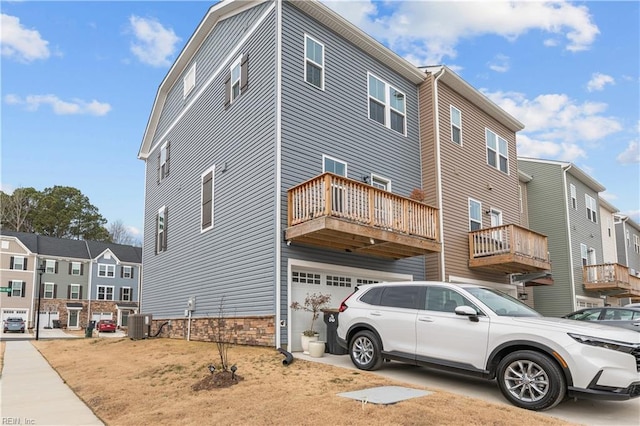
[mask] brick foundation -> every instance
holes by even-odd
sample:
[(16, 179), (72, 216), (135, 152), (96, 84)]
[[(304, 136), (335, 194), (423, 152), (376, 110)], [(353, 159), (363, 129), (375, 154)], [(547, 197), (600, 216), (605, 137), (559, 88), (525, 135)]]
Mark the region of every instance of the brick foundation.
[[(260, 317), (249, 317), (227, 318), (223, 319), (222, 331), (221, 335), (232, 343), (242, 345), (275, 347), (275, 317), (271, 316)], [(191, 318), (190, 340), (213, 342), (218, 341), (220, 336), (218, 325), (220, 318)], [(152, 318), (151, 335), (155, 335), (160, 327), (166, 322), (170, 321), (170, 325), (165, 325), (158, 337), (163, 337), (177, 339), (186, 339), (188, 331), (188, 318), (167, 320)]]

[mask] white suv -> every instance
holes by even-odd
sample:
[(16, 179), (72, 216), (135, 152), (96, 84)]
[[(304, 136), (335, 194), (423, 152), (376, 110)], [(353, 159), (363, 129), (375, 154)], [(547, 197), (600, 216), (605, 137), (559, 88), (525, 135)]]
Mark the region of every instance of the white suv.
[(515, 406), (532, 410), (544, 410), (553, 407), (566, 397), (617, 400), (625, 400), (640, 396), (640, 333), (613, 327), (563, 319), (544, 317), (521, 302), (494, 289), (472, 285), (437, 282), (372, 283), (361, 287), (341, 303), (338, 321), (338, 343), (347, 349), (355, 366), (364, 370), (378, 369), (384, 360), (396, 360), (496, 380), (503, 395)]

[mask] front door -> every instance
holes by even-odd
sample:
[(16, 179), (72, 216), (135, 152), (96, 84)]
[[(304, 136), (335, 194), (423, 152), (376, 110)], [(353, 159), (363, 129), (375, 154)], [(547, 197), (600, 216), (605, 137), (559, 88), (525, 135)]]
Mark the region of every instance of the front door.
[(79, 328), (79, 310), (69, 310), (68, 321), (67, 327), (70, 328)]

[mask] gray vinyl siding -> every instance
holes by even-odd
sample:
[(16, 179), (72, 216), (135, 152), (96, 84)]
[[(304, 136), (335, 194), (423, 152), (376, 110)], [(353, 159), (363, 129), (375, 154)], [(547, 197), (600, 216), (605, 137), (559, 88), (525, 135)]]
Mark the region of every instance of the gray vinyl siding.
[[(368, 56), (348, 42), (287, 3), (283, 3), (282, 72), (282, 177), (281, 218), (282, 230), (287, 228), (287, 190), (323, 172), (322, 154), (336, 158), (347, 163), (348, 178), (359, 180), (374, 173), (392, 180), (392, 192), (407, 197), (412, 190), (421, 186), (418, 120), (417, 86)], [(419, 257), (396, 261), (392, 261), (329, 250), (294, 245), (288, 246), (282, 242), (281, 283), (282, 319), (286, 320), (287, 259), (292, 258), (376, 270), (411, 274), (417, 279), (424, 279), (424, 257)], [(406, 94), (406, 137), (369, 119), (368, 114), (367, 71)], [(325, 45), (325, 90), (320, 90), (304, 81), (304, 33)], [(286, 334), (283, 328), (281, 336), (286, 343)]]
[[(118, 263), (113, 257), (110, 259), (100, 258), (92, 266), (91, 289), (91, 300), (98, 300), (97, 292), (98, 286), (114, 286), (113, 301), (120, 301), (120, 288), (127, 287), (131, 289), (131, 302), (136, 302), (139, 300), (138, 287), (138, 282), (140, 271), (139, 267), (134, 265), (125, 265)], [(99, 264), (115, 265), (114, 273), (114, 277), (103, 277), (98, 275), (99, 271)], [(133, 278), (127, 278), (121, 277), (121, 271), (124, 266), (131, 266), (133, 273)], [(83, 293), (84, 298), (87, 298), (86, 293)]]
[[(454, 276), (500, 283), (509, 283), (508, 274), (468, 268), (469, 244), (468, 240), (469, 222), (469, 197), (482, 203), (482, 229), (491, 227), (490, 215), (484, 213), (491, 208), (501, 211), (503, 224), (520, 224), (519, 193), (519, 180), (517, 171), (515, 134), (444, 83), (438, 82), (442, 192), (443, 240), (445, 244), (445, 279)], [(508, 175), (487, 163), (486, 132), (487, 128), (508, 142)], [(462, 146), (451, 140), (451, 132), (450, 109), (452, 105), (462, 112)]]
[[(560, 166), (555, 164), (546, 164), (519, 160), (518, 165), (519, 169), (534, 178), (528, 183), (528, 208), (530, 229), (547, 235), (554, 285), (534, 287), (535, 308), (541, 313), (548, 316), (558, 316), (573, 311), (573, 294), (571, 275), (572, 261), (569, 255), (570, 251), (569, 242), (569, 223), (566, 216), (567, 200), (563, 183), (563, 172)], [(580, 250), (579, 246), (573, 247), (574, 255), (576, 250)], [(569, 190), (567, 185), (566, 193), (568, 196)]]
[[(160, 116), (156, 132), (156, 136), (163, 134), (180, 113), (187, 102), (200, 90), (203, 85), (215, 72), (229, 53), (239, 42), (245, 34), (245, 29), (251, 27), (271, 4), (271, 2), (266, 2), (228, 19), (218, 22), (184, 71), (171, 88), (169, 92)], [(184, 98), (183, 83), (184, 76), (195, 62), (196, 66), (196, 79), (195, 86), (186, 99)]]
[(629, 247), (627, 247), (626, 232), (627, 227), (624, 222), (615, 223), (616, 244), (618, 263), (622, 265), (627, 266), (628, 262), (627, 259), (627, 255)]
[[(88, 286), (90, 275), (88, 262), (78, 259), (65, 260), (52, 258), (54, 257), (46, 256), (39, 259), (38, 263), (42, 262), (47, 259), (52, 260), (56, 260), (58, 263), (58, 273), (44, 273), (42, 276), (42, 283), (53, 283), (57, 285), (56, 296), (57, 299), (67, 299), (67, 289), (70, 284), (76, 284), (81, 286), (82, 290), (82, 300), (88, 300)], [(80, 262), (83, 266), (83, 274), (78, 276), (69, 274), (69, 266), (71, 262)]]
[[(197, 297), (195, 316), (217, 316), (223, 296), (225, 311), (233, 315), (275, 315), (275, 266), (273, 253), (275, 178), (275, 15), (272, 11), (269, 16), (239, 50), (249, 56), (248, 89), (225, 110), (224, 105), (225, 73), (221, 73), (171, 131), (171, 165), (169, 177), (156, 184), (156, 151), (150, 155), (146, 169), (144, 272), (142, 311), (160, 318), (183, 316), (188, 297)], [(213, 229), (201, 233), (201, 174), (214, 165)], [(199, 62), (212, 68), (231, 65), (216, 63), (235, 47), (230, 43), (222, 46), (206, 41)], [(156, 213), (161, 206), (167, 206), (167, 251), (154, 255)], [(245, 28), (257, 13), (251, 9), (229, 19), (224, 28)], [(209, 37), (234, 39), (231, 34), (220, 33), (217, 26)]]
[[(633, 226), (627, 221), (615, 225), (616, 229), (616, 237), (618, 257), (618, 263), (628, 267), (630, 274), (635, 271), (636, 273), (640, 272), (640, 255), (635, 251), (634, 240), (634, 235), (640, 237), (640, 231)], [(626, 238), (627, 230), (629, 233), (629, 239), (627, 243)]]

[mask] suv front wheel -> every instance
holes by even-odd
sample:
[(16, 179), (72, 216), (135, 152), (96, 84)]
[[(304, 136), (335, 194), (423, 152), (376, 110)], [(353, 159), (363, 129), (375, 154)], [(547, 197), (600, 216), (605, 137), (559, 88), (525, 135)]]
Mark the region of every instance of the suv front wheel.
[(497, 376), (498, 384), (502, 393), (510, 402), (519, 407), (535, 411), (549, 409), (561, 402), (565, 395), (566, 389), (564, 376), (557, 364), (547, 356), (538, 352), (527, 350), (512, 352), (503, 358), (498, 367)]
[(376, 335), (372, 332), (368, 330), (364, 330), (356, 333), (350, 342), (350, 356), (353, 363), (357, 368), (370, 371), (378, 369), (381, 365), (383, 360), (381, 356), (381, 345)]

